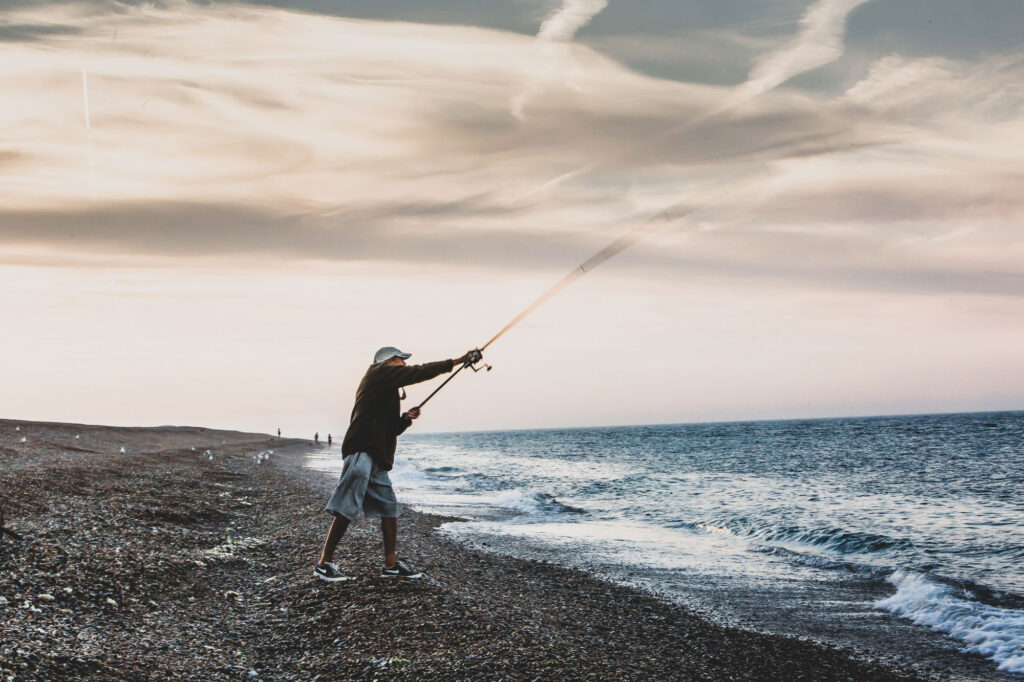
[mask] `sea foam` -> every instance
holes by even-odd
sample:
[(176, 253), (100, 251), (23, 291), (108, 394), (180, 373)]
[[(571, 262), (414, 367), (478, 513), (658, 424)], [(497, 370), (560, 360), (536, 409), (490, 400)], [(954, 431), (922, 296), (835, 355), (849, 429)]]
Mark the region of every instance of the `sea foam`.
[(996, 661), (1000, 670), (1024, 674), (1024, 611), (991, 606), (956, 596), (952, 587), (932, 581), (920, 574), (908, 571), (898, 570), (887, 580), (898, 588), (896, 594), (875, 604), (879, 608), (951, 636), (968, 644), (967, 651), (979, 653)]

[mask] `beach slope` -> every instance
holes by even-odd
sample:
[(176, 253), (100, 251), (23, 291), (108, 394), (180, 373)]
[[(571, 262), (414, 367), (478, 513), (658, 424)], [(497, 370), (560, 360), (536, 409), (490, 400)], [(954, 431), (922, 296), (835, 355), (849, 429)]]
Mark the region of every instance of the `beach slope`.
[(466, 548), (434, 531), (443, 518), (405, 510), (400, 521), (400, 553), (429, 573), (422, 581), (379, 580), (379, 534), (374, 524), (359, 520), (339, 549), (338, 564), (356, 579), (331, 585), (316, 580), (311, 571), (329, 520), (320, 510), (331, 485), (322, 475), (296, 466), (311, 443), (254, 434), (185, 427), (121, 428), (0, 420), (0, 497), (6, 529), (0, 547), (0, 678), (27, 679), (431, 679), (882, 680), (921, 679), (865, 658), (806, 641), (742, 631), (712, 624), (682, 607), (665, 604), (644, 593), (545, 563), (503, 558)]

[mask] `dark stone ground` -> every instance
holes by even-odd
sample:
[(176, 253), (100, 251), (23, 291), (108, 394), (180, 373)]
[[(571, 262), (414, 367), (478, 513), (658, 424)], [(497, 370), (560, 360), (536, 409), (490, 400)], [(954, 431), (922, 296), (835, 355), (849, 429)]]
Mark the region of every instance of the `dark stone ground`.
[[(0, 545), (0, 680), (147, 679), (646, 680), (912, 680), (916, 674), (806, 640), (754, 633), (712, 623), (686, 608), (549, 563), (505, 558), (465, 547), (433, 531), (446, 518), (406, 511), (400, 520), (400, 551), (429, 573), (423, 581), (388, 581), (376, 577), (380, 560), (379, 532), (369, 520), (356, 523), (339, 550), (338, 563), (355, 580), (330, 585), (314, 579), (311, 570), (330, 519), (319, 510), (326, 496), (324, 476), (296, 468), (295, 459), (309, 444), (259, 435), (191, 428), (126, 429), (73, 425), (0, 421), (0, 499), (7, 529)], [(275, 450), (268, 461), (257, 464), (256, 453)]]

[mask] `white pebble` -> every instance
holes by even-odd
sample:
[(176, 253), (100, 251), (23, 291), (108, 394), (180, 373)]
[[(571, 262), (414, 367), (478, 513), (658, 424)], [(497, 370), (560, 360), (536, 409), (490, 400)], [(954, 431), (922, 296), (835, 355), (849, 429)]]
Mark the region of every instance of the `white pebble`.
[(8, 601), (6, 597), (0, 596), (0, 605), (7, 605), (8, 603)]
[(38, 600), (46, 602), (51, 602), (55, 601), (55, 597), (53, 595), (46, 593), (38, 595)]
[(117, 607), (118, 605), (117, 601), (113, 599), (108, 597), (105, 601), (106, 604), (113, 607)]
[(123, 445), (120, 449), (120, 453), (122, 454), (126, 454), (125, 446), (124, 448)]

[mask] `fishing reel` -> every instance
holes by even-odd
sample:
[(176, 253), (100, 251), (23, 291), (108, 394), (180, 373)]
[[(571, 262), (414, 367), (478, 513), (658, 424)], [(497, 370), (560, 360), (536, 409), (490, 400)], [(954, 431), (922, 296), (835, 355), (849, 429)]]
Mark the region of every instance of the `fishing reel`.
[(469, 360), (464, 365), (464, 367), (468, 367), (475, 372), (478, 372), (485, 368), (488, 372), (493, 369), (489, 364), (485, 364), (481, 367), (476, 367), (475, 364), (483, 359), (482, 352), (479, 350), (474, 350)]

